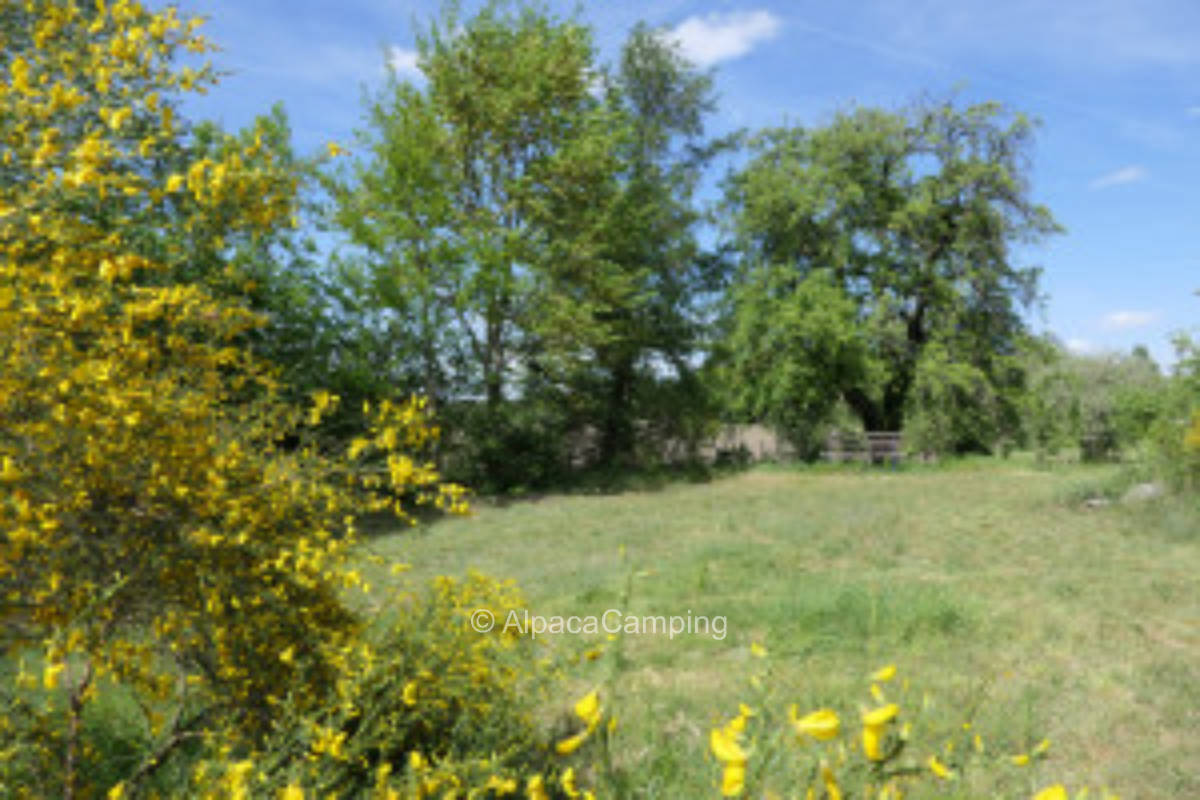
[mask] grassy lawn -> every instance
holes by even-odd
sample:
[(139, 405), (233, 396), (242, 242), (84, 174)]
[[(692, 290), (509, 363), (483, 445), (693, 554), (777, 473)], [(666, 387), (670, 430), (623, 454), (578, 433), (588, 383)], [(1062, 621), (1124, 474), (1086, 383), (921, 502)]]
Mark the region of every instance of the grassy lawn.
[[(1110, 788), (1125, 797), (1200, 797), (1200, 515), (1179, 498), (1085, 510), (1081, 501), (1090, 487), (1111, 483), (1114, 469), (1065, 466), (1044, 470), (1018, 460), (967, 462), (952, 467), (865, 471), (764, 467), (703, 484), (673, 484), (659, 490), (606, 496), (552, 496), (499, 507), (480, 504), (470, 518), (442, 521), (422, 530), (378, 536), (370, 549), (414, 564), (415, 575), (463, 574), (470, 568), (519, 581), (533, 614), (601, 616), (609, 608), (636, 615), (724, 616), (727, 635), (626, 635), (616, 656), (583, 665), (579, 685), (607, 683), (607, 704), (621, 719), (613, 756), (643, 797), (710, 796), (720, 770), (706, 755), (709, 727), (737, 713), (738, 700), (753, 701), (748, 676), (769, 667), (770, 703), (849, 708), (868, 702), (866, 675), (892, 661), (933, 716), (962, 719), (970, 707), (995, 767), (963, 776), (955, 796), (1025, 795), (1050, 782)], [(1027, 749), (1044, 736), (1053, 742), (1047, 759), (1016, 769), (1006, 755)], [(770, 651), (765, 662), (751, 656), (754, 641)]]

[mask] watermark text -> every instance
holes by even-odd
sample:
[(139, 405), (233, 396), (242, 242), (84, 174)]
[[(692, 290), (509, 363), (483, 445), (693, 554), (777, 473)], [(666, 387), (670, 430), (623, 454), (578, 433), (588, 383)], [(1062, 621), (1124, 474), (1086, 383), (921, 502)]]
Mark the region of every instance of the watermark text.
[(638, 615), (611, 608), (598, 615), (547, 616), (534, 614), (526, 610), (512, 609), (500, 621), (490, 609), (476, 609), (471, 616), (471, 626), (478, 633), (487, 633), (499, 627), (505, 633), (527, 635), (534, 637), (545, 635), (594, 635), (603, 634), (649, 635), (666, 636), (672, 640), (679, 636), (707, 636), (720, 642), (725, 639), (727, 627), (726, 616), (695, 615), (689, 610), (684, 615)]

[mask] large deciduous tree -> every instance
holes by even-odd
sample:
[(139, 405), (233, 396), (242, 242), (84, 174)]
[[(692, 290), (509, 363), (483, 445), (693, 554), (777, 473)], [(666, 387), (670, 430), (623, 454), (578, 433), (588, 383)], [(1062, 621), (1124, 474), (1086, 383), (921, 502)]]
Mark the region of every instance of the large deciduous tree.
[[(353, 242), (344, 262), (352, 284), (394, 337), (398, 374), (450, 407), (447, 420), (462, 419), (486, 481), (491, 466), (507, 471), (523, 461), (518, 440), (559, 444), (564, 430), (589, 425), (598, 433), (600, 458), (608, 462), (630, 456), (645, 387), (666, 371), (687, 379), (687, 356), (699, 330), (691, 303), (701, 276), (691, 194), (712, 148), (701, 147), (702, 116), (710, 107), (710, 80), (692, 69), (659, 35), (643, 27), (635, 30), (613, 75), (597, 67), (587, 28), (526, 8), (505, 16), (491, 4), (474, 18), (435, 25), (419, 42), (423, 87), (393, 76), (370, 101), (359, 164), (330, 181), (337, 199), (337, 220)], [(540, 414), (542, 430), (532, 438), (520, 429)], [(482, 420), (471, 421), (464, 400), (477, 400)], [(560, 447), (533, 460), (563, 460)]]
[(592, 416), (600, 432), (599, 457), (606, 465), (633, 458), (636, 422), (652, 424), (667, 435), (695, 438), (689, 419), (704, 411), (702, 387), (691, 361), (706, 334), (703, 296), (718, 289), (720, 273), (698, 244), (695, 231), (702, 218), (693, 200), (697, 185), (712, 157), (730, 145), (730, 139), (705, 140), (704, 117), (714, 109), (711, 77), (697, 70), (661, 32), (639, 24), (623, 46), (619, 62), (606, 87), (606, 102), (625, 126), (615, 177), (619, 187), (606, 222), (601, 250), (605, 268), (593, 274), (588, 294), (593, 318), (603, 330), (581, 362), (589, 376), (580, 387), (596, 400)]
[[(931, 376), (956, 364), (952, 384), (968, 372), (986, 383), (989, 397), (1007, 398), (1017, 377), (1010, 365), (1026, 329), (1020, 311), (1036, 299), (1038, 268), (1019, 266), (1017, 248), (1060, 230), (1047, 209), (1030, 200), (1027, 161), (1033, 126), (1030, 121), (991, 102), (962, 108), (946, 103), (917, 105), (903, 113), (864, 108), (840, 114), (822, 128), (773, 128), (753, 139), (749, 164), (728, 179), (727, 200), (746, 281), (768, 272), (775, 287), (799, 286), (815, 270), (827, 270), (856, 308), (855, 321), (865, 334), (872, 368), (845, 375), (824, 390), (843, 397), (869, 430), (900, 430), (918, 378), (928, 387), (947, 383)], [(976, 428), (958, 437), (957, 447), (986, 446), (989, 433)], [(737, 316), (763, 314), (764, 307), (750, 294), (735, 310)]]
[(428, 393), (435, 397), (479, 395), (496, 411), (512, 388), (530, 317), (552, 254), (567, 261), (588, 257), (588, 253), (556, 251), (547, 244), (547, 208), (564, 195), (581, 202), (598, 165), (610, 159), (606, 128), (588, 91), (593, 76), (591, 43), (586, 28), (526, 9), (505, 16), (491, 4), (471, 19), (435, 25), (420, 42), (420, 65), (427, 79), (422, 89), (394, 74), (370, 103), (367, 129), (359, 136), (365, 154), (349, 180), (336, 181), (337, 218), (358, 248), (351, 260), (365, 290), (398, 318), (400, 339), (410, 341), (416, 374)]

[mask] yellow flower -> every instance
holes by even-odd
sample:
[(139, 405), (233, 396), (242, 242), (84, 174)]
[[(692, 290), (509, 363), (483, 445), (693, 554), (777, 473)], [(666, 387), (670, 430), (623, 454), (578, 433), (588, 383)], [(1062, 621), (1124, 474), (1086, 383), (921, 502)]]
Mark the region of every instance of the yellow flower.
[(1029, 754), (1019, 754), (1009, 757), (1012, 763), (1017, 766), (1024, 766), (1028, 764), (1030, 760)]
[(892, 680), (895, 676), (897, 672), (896, 664), (888, 664), (888, 665), (878, 670), (872, 674), (871, 679), (880, 682), (886, 682)]
[(761, 644), (757, 642), (752, 642), (750, 646), (750, 651), (752, 655), (758, 658), (765, 658), (767, 655), (767, 649)]
[(931, 771), (940, 778), (946, 780), (954, 778), (954, 773), (938, 760), (936, 756), (930, 756), (927, 763)]
[(821, 763), (821, 776), (825, 787), (828, 800), (841, 800), (842, 794), (833, 772), (825, 763)]
[(512, 778), (501, 778), (496, 775), (491, 775), (483, 788), (493, 790), (499, 795), (503, 795), (515, 793), (518, 787), (517, 781)]
[(405, 684), (402, 695), (403, 702), (408, 706), (415, 706), (417, 703), (417, 685), (415, 681), (410, 681)]
[(185, 180), (183, 176), (177, 173), (169, 176), (164, 189), (169, 193), (177, 192), (183, 187)]
[(112, 112), (108, 117), (107, 122), (110, 128), (114, 131), (120, 129), (132, 114), (132, 109), (126, 107)]
[(745, 761), (733, 762), (726, 765), (723, 772), (721, 787), (722, 796), (727, 797), (739, 796), (744, 791), (746, 767)]
[(123, 781), (110, 788), (106, 795), (107, 800), (122, 800), (125, 796), (125, 783)]
[(10, 63), (10, 73), (12, 77), (10, 82), (13, 88), (24, 94), (33, 94), (34, 92), (29, 83), (29, 65), (23, 58), (17, 57)]
[(1047, 752), (1051, 744), (1049, 739), (1043, 739), (1032, 749), (1032, 755), (1041, 755)]
[(892, 720), (898, 715), (899, 709), (898, 705), (894, 703), (890, 703), (886, 705), (866, 713), (863, 716), (862, 721), (865, 726), (876, 727), (883, 726)]
[(52, 690), (58, 687), (61, 674), (65, 668), (65, 663), (60, 662), (55, 664), (50, 664), (45, 667), (43, 674), (43, 685), (45, 689)]
[[(802, 717), (792, 719), (793, 725), (798, 735), (802, 737), (809, 736), (818, 740), (828, 740), (835, 739), (840, 731), (840, 721), (836, 713), (830, 709), (820, 709)], [(791, 709), (794, 713), (795, 706)]]
[(279, 660), (285, 664), (290, 665), (294, 663), (294, 646), (289, 646), (279, 653)]
[(549, 796), (545, 790), (544, 780), (540, 774), (531, 777), (528, 780), (526, 789), (528, 800), (549, 800)]
[(1033, 800), (1069, 800), (1068, 792), (1063, 784), (1055, 784), (1039, 791), (1034, 795)]
[(569, 798), (578, 798), (580, 794), (575, 784), (575, 772), (573, 767), (570, 767), (564, 771), (560, 778), (560, 785)]
[(330, 158), (335, 158), (343, 155), (347, 155), (349, 151), (347, 151), (335, 142), (331, 141), (326, 144), (328, 154)]
[(878, 726), (865, 726), (862, 733), (864, 754), (871, 760), (876, 761), (881, 760), (883, 756), (881, 745), (882, 735), (882, 727)]
[(710, 747), (715, 757), (724, 764), (740, 762), (744, 763), (747, 759), (747, 755), (735, 738), (736, 734), (727, 728), (713, 728), (710, 734)]
[(600, 722), (601, 714), (599, 703), (598, 692), (594, 690), (577, 702), (574, 708), (575, 714), (589, 726), (589, 728), (593, 728)]
[(883, 759), (882, 742), (885, 727), (898, 715), (899, 709), (898, 704), (891, 703), (873, 710), (862, 715), (863, 729), (862, 735), (864, 752), (869, 759), (877, 761)]
[(557, 743), (555, 748), (557, 753), (561, 755), (569, 755), (576, 751), (589, 736), (589, 731), (586, 729)]
[(301, 787), (293, 783), (280, 791), (279, 796), (279, 800), (304, 800), (304, 792)]
[(4, 456), (2, 462), (2, 467), (0, 467), (0, 481), (7, 482), (14, 482), (18, 480), (22, 477), (22, 473), (17, 467), (12, 458), (8, 456)]

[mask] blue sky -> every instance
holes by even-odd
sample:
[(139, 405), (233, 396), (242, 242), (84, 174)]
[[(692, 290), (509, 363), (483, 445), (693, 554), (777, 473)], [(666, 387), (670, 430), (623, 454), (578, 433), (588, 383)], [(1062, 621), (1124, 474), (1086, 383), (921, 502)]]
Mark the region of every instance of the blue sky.
[[(1200, 326), (1200, 6), (1196, 0), (861, 0), (759, 3), (616, 0), (581, 4), (581, 17), (593, 26), (602, 60), (611, 60), (638, 19), (667, 30), (695, 62), (715, 70), (720, 109), (709, 125), (712, 132), (783, 124), (817, 125), (854, 104), (899, 107), (927, 93), (940, 98), (955, 90), (960, 101), (997, 100), (1042, 120), (1033, 152), (1033, 197), (1050, 208), (1068, 232), (1022, 254), (1025, 262), (1044, 266), (1045, 308), (1030, 315), (1035, 329), (1052, 331), (1078, 351), (1125, 350), (1144, 342), (1161, 364), (1171, 363), (1170, 333)], [(222, 48), (213, 61), (233, 73), (210, 95), (189, 103), (189, 113), (241, 127), (278, 100), (285, 104), (301, 151), (315, 150), (330, 139), (349, 142), (361, 116), (361, 88), (380, 82), (386, 57), (402, 71), (412, 68), (415, 34), (438, 13), (439, 1), (341, 0), (223, 0), (189, 3), (183, 9), (211, 16), (207, 34)], [(550, 2), (556, 14), (571, 15), (575, 3)]]

